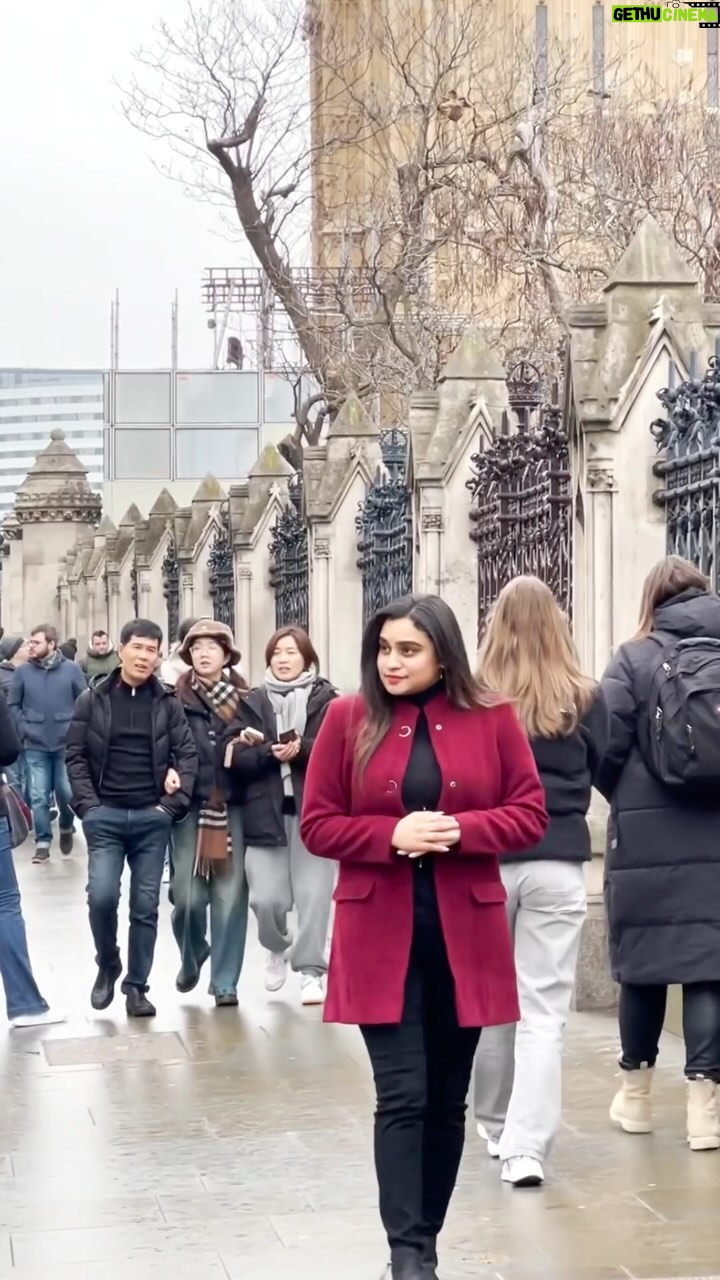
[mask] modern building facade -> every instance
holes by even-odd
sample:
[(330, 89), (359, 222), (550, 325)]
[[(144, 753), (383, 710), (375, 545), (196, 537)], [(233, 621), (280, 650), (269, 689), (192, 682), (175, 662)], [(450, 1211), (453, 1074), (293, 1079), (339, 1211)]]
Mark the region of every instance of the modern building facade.
[(88, 480), (93, 491), (102, 489), (104, 469), (103, 404), (103, 372), (94, 370), (73, 370), (0, 368), (0, 521), (12, 509), (17, 491), (38, 455), (47, 444), (54, 428), (62, 428), (68, 445), (77, 455), (88, 471)]
[(266, 445), (279, 443), (293, 428), (293, 389), (290, 377), (279, 373), (233, 369), (219, 370), (117, 370), (105, 375), (105, 482), (103, 490), (103, 510), (116, 523), (133, 502), (145, 513), (156, 499), (158, 488), (167, 488), (179, 504), (189, 503), (203, 477), (212, 474), (225, 488), (245, 478)]

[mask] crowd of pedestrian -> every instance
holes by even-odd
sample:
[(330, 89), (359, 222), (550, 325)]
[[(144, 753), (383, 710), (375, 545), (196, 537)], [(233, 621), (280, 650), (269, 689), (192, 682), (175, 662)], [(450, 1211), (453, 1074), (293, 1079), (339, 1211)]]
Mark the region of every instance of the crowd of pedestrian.
[[(250, 910), (256, 917), (269, 994), (283, 988), (290, 968), (300, 974), (303, 1005), (325, 1004), (325, 1019), (359, 1026), (376, 1086), (375, 1163), (392, 1280), (437, 1280), (437, 1245), (462, 1159), (469, 1092), (479, 1133), (504, 1182), (518, 1188), (540, 1185), (561, 1124), (563, 1034), (571, 1003), (586, 903), (584, 865), (591, 856), (588, 816), (594, 786), (608, 801), (606, 896), (612, 973), (620, 987), (620, 1088), (610, 1105), (610, 1120), (629, 1135), (652, 1130), (651, 1086), (670, 984), (683, 986), (688, 1142), (692, 1151), (720, 1150), (720, 637), (720, 604), (705, 577), (687, 561), (668, 556), (647, 575), (637, 634), (620, 647), (599, 683), (582, 671), (568, 624), (547, 586), (535, 578), (519, 577), (500, 592), (472, 671), (455, 615), (438, 596), (411, 596), (384, 607), (364, 629), (359, 694), (343, 698), (321, 674), (311, 638), (299, 627), (284, 627), (268, 640), (263, 683), (248, 689), (232, 631), (212, 618), (186, 619), (167, 659), (159, 626), (141, 618), (124, 625), (116, 652), (104, 631), (94, 634), (85, 660), (65, 656), (51, 625), (0, 640), (0, 764), (8, 784), (0, 800), (0, 969), (12, 1026), (29, 1026), (63, 1017), (48, 1008), (32, 975), (13, 861), (7, 807), (11, 799), (29, 802), (38, 865), (51, 858), (53, 808), (63, 857), (74, 849), (75, 821), (81, 822), (88, 854), (88, 906), (97, 970), (90, 1001), (97, 1011), (110, 1007), (120, 977), (129, 1017), (153, 1017), (149, 994), (165, 856), (170, 850), (172, 925), (180, 960), (175, 987), (187, 997), (209, 961), (210, 992), (219, 1008), (237, 1005)], [(117, 936), (120, 881), (128, 866), (130, 927), (125, 964)], [(327, 967), (332, 898), (336, 907)]]

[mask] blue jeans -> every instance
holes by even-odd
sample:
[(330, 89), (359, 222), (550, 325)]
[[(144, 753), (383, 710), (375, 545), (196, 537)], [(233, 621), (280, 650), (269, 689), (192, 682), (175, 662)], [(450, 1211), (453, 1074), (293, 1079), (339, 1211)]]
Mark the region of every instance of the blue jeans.
[(232, 841), (232, 858), (226, 870), (208, 879), (194, 874), (196, 856), (199, 809), (194, 805), (186, 819), (173, 830), (171, 891), (173, 900), (172, 927), (180, 953), (182, 974), (188, 978), (196, 976), (207, 954), (207, 915), (210, 908), (211, 971), (210, 995), (227, 995), (236, 993), (244, 956), (248, 917), (248, 888), (245, 873), (245, 853), (241, 810), (234, 806), (229, 809), (229, 822)]
[(5, 768), (5, 777), (7, 782), (17, 793), (28, 807), (30, 807), (30, 798), (28, 772), (24, 752), (20, 752), (14, 764)]
[(100, 970), (120, 972), (121, 964), (117, 941), (118, 915), (122, 875), (126, 860), (130, 871), (130, 920), (127, 973), (121, 989), (137, 988), (145, 993), (153, 961), (157, 933), (158, 911), (165, 855), (171, 827), (171, 816), (156, 807), (125, 810), (102, 805), (89, 811), (82, 822), (89, 853), (89, 874), (87, 892), (90, 924), (96, 948), (96, 962)]
[(71, 790), (65, 762), (65, 748), (55, 751), (43, 751), (30, 748), (24, 751), (28, 773), (30, 797), (36, 846), (49, 847), (52, 841), (52, 830), (50, 818), (50, 799), (55, 795), (59, 812), (59, 826), (61, 832), (71, 832), (74, 828), (74, 817)]
[(48, 1006), (35, 983), (28, 952), (26, 933), (21, 907), (21, 900), (13, 861), (8, 820), (0, 816), (0, 976), (5, 992), (8, 1019), (39, 1015), (48, 1011)]

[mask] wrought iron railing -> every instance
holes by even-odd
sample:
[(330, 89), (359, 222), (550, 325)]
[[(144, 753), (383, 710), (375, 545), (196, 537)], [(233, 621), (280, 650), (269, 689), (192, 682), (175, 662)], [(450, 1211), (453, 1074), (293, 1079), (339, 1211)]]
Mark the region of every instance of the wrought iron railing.
[(714, 589), (718, 588), (718, 541), (720, 536), (719, 497), (720, 469), (720, 354), (716, 352), (703, 378), (696, 378), (696, 356), (691, 357), (690, 377), (676, 384), (676, 368), (671, 362), (667, 387), (657, 394), (668, 418), (653, 420), (650, 429), (661, 457), (653, 464), (653, 473), (663, 484), (653, 495), (653, 502), (664, 510), (666, 527), (666, 549), (668, 554), (676, 554), (690, 561), (711, 579)]
[(309, 566), (308, 533), (305, 517), (302, 475), (298, 472), (288, 483), (290, 503), (279, 515), (271, 532), (270, 549), (270, 581), (275, 597), (276, 627), (299, 626), (307, 631), (309, 627)]
[(413, 561), (412, 528), (412, 497), (407, 482), (408, 454), (408, 438), (405, 430), (394, 428), (380, 434), (380, 443), (383, 465), (379, 468), (356, 517), (358, 561), (363, 587), (363, 618), (366, 623), (379, 609), (412, 591)]
[(235, 606), (234, 563), (229, 531), (225, 515), (221, 524), (217, 531), (208, 556), (209, 593), (213, 603), (213, 614), (214, 618), (235, 630)]
[(179, 624), (180, 602), (180, 574), (175, 541), (172, 536), (169, 540), (162, 566), (163, 594), (166, 602), (167, 618), (167, 636), (168, 644), (174, 643), (177, 638)]
[(476, 543), (478, 560), (478, 636), (482, 634), (489, 612), (503, 586), (520, 574), (535, 575), (547, 584), (569, 618), (572, 612), (573, 537), (571, 475), (568, 441), (557, 402), (543, 407), (543, 385), (538, 369), (524, 360), (512, 370), (508, 378), (508, 395), (514, 422), (504, 421), (502, 433), (471, 459), (473, 475), (466, 483), (473, 497), (470, 538)]

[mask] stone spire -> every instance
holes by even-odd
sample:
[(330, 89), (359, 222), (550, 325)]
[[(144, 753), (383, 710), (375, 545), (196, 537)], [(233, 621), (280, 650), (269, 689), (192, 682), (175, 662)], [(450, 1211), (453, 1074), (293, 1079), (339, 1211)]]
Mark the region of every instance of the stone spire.
[(99, 521), (101, 514), (101, 497), (92, 491), (87, 481), (87, 470), (65, 441), (65, 434), (61, 428), (55, 428), (51, 433), (50, 443), (39, 455), (17, 492), (15, 504), (15, 514), (20, 524), (68, 522), (93, 525)]

